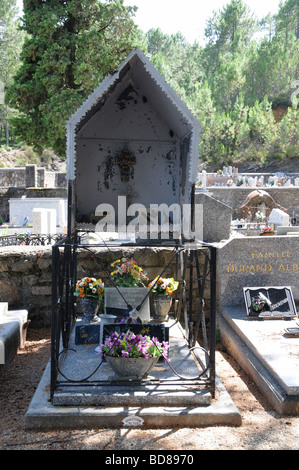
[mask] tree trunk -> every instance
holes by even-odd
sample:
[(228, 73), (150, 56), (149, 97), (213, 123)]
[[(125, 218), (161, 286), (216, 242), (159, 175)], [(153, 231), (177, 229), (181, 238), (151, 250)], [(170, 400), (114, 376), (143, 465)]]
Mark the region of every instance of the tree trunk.
[(5, 127), (5, 131), (6, 145), (9, 146), (9, 120), (8, 122), (9, 116), (9, 109), (7, 104), (6, 107), (6, 112)]

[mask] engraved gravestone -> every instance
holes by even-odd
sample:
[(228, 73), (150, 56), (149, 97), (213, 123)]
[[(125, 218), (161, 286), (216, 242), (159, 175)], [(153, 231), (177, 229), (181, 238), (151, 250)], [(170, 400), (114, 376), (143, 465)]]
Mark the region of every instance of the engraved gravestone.
[(125, 288), (121, 287), (117, 288), (113, 288), (107, 287), (105, 290), (105, 310), (106, 314), (116, 315), (118, 319), (120, 319), (128, 317), (132, 309), (138, 309), (138, 317), (142, 321), (150, 321), (150, 306), (148, 292), (149, 292), (147, 288), (140, 287), (134, 288)]
[(220, 246), (218, 257), (219, 262), (218, 264), (219, 284), (220, 288), (219, 299), (221, 306), (229, 306), (244, 305), (243, 287), (268, 287), (270, 286), (281, 287), (289, 286), (292, 290), (295, 302), (299, 304), (299, 287), (298, 283), (299, 269), (299, 254), (297, 237), (283, 237), (278, 236), (266, 237), (258, 237), (252, 237), (232, 238)]

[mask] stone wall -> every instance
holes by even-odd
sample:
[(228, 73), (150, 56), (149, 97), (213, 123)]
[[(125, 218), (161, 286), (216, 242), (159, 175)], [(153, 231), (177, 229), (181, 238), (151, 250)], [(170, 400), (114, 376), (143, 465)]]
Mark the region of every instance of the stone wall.
[(0, 187), (13, 187), (20, 188), (31, 187), (62, 188), (66, 187), (66, 172), (58, 172), (46, 171), (45, 168), (40, 168), (33, 164), (31, 165), (26, 165), (26, 167), (4, 168), (0, 168)]
[(250, 193), (255, 190), (259, 189), (267, 192), (279, 205), (288, 210), (288, 213), (292, 218), (294, 210), (299, 212), (299, 187), (271, 187), (255, 188), (245, 187), (247, 188), (239, 187), (214, 187), (212, 188), (208, 188), (208, 194), (214, 198), (229, 206), (234, 210), (239, 208), (243, 204)]
[[(9, 309), (28, 309), (31, 327), (38, 328), (51, 325), (52, 299), (52, 247), (17, 246), (0, 248), (0, 302), (9, 302)], [(110, 264), (122, 255), (119, 248), (108, 249), (91, 247), (92, 252), (85, 250), (78, 251), (78, 279), (84, 276), (92, 275), (97, 278), (102, 278), (107, 286), (109, 277), (106, 273), (110, 273)], [(161, 274), (173, 256), (173, 250), (162, 248), (157, 249), (151, 248), (139, 248), (134, 251), (127, 248), (126, 254), (134, 257), (147, 274), (150, 280)], [(175, 276), (175, 258), (162, 276), (166, 277)], [(209, 305), (210, 294), (209, 287), (209, 279), (207, 279), (204, 293), (205, 305)], [(198, 311), (198, 301), (197, 290), (194, 290), (194, 297), (193, 308), (194, 312)], [(203, 253), (200, 257), (200, 269), (204, 268), (205, 257)], [(187, 266), (186, 273), (186, 278), (188, 281), (190, 271)], [(188, 301), (189, 284), (187, 280), (186, 287)], [(196, 281), (193, 286), (196, 287)]]
[(0, 187), (25, 187), (25, 168), (1, 168), (0, 171)]

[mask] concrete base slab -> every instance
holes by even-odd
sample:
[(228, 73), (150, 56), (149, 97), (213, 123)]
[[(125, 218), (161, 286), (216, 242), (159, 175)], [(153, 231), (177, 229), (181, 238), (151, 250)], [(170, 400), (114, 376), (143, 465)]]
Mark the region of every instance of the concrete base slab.
[[(75, 326), (72, 333), (69, 346), (63, 358), (61, 369), (61, 374), (58, 374), (57, 386), (53, 398), (53, 405), (100, 406), (171, 406), (204, 406), (209, 405), (212, 396), (204, 384), (198, 385), (200, 379), (191, 381), (192, 377), (197, 377), (203, 371), (188, 348), (181, 329), (175, 321), (169, 321), (164, 324), (168, 326), (170, 347), (169, 351), (170, 363), (158, 362), (150, 372), (150, 377), (140, 382), (127, 383), (121, 382), (115, 383), (116, 376), (106, 361), (102, 361), (96, 349), (97, 344), (76, 344), (75, 337)], [(205, 364), (204, 353), (196, 350), (200, 360)], [(90, 378), (87, 380), (83, 380), (85, 376)], [(76, 380), (80, 383), (72, 384)], [(181, 378), (186, 376), (186, 380)]]
[(299, 378), (298, 355), (299, 338), (289, 337), (284, 334), (286, 328), (295, 327), (297, 320), (267, 320), (261, 321), (249, 319), (246, 314), (245, 307), (226, 307), (219, 318), (219, 323), (221, 340), (225, 347), (254, 381), (260, 390), (278, 413), (282, 415), (299, 415)]
[(42, 378), (25, 416), (25, 429), (71, 429), (118, 428), (127, 426), (145, 428), (203, 427), (220, 425), (227, 426), (240, 426), (242, 422), (241, 415), (217, 376), (216, 381), (216, 396), (208, 406), (110, 406), (54, 406), (49, 399), (50, 383), (50, 362), (45, 370)]
[[(177, 378), (164, 362), (158, 363), (151, 372), (151, 380), (131, 385), (115, 384), (109, 380), (109, 369), (107, 363), (103, 363), (93, 379), (98, 381), (97, 385), (86, 383), (73, 384), (59, 376), (59, 383), (50, 402), (50, 363), (47, 367), (25, 416), (25, 427), (39, 429), (110, 427), (109, 428), (126, 426), (150, 428), (169, 427), (199, 427), (215, 425), (241, 426), (241, 415), (217, 377), (215, 398), (212, 398), (210, 392), (204, 384), (200, 386), (194, 381), (184, 379), (198, 376), (200, 369), (198, 360), (190, 352), (177, 326), (173, 324), (170, 329), (170, 355), (172, 367), (183, 377)], [(95, 346), (76, 345), (76, 351), (68, 350), (62, 365), (63, 373), (72, 380), (81, 378), (83, 372), (87, 377), (99, 362), (99, 357), (95, 352)], [(106, 380), (106, 384), (101, 385)]]

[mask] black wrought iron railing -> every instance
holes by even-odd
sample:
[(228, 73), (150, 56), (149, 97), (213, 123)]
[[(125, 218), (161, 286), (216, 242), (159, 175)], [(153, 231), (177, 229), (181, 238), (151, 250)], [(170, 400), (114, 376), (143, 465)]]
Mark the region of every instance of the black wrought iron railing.
[[(174, 319), (182, 325), (189, 348), (197, 357), (196, 350), (199, 346), (204, 352), (205, 356), (205, 362), (202, 373), (196, 377), (195, 385), (208, 387), (215, 397), (215, 357), (216, 335), (216, 248), (211, 245), (193, 243), (189, 244), (174, 244), (170, 243), (156, 246), (150, 245), (129, 244), (117, 245), (123, 252), (142, 249), (143, 247), (159, 249), (172, 249), (171, 261), (174, 265), (180, 284), (175, 304)], [(77, 261), (78, 253), (85, 250), (92, 254), (102, 271), (106, 270), (102, 263), (103, 251), (99, 250), (99, 245), (83, 244), (78, 234), (75, 233), (58, 241), (52, 247), (52, 329), (51, 352), (51, 398), (61, 382), (61, 365), (69, 347), (70, 337), (76, 321), (76, 312), (74, 292), (77, 279)], [(209, 305), (204, 307), (204, 292), (208, 287), (210, 291)], [(77, 385), (81, 385), (89, 380), (77, 380)], [(109, 243), (100, 247), (109, 250)], [(76, 381), (71, 381), (72, 386), (76, 386)], [(162, 277), (163, 272), (157, 274)], [(97, 383), (93, 381), (93, 386)]]
[(52, 245), (63, 238), (63, 234), (46, 235), (48, 234), (28, 234), (24, 233), (26, 234), (22, 234), (4, 235), (0, 236), (0, 247), (11, 246), (18, 246), (22, 245), (27, 246), (31, 245), (32, 246), (41, 246)]

